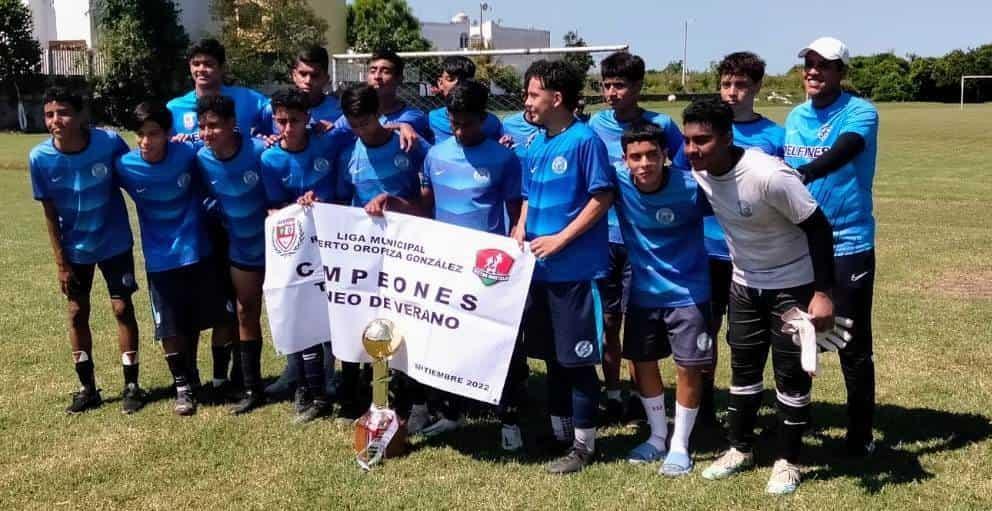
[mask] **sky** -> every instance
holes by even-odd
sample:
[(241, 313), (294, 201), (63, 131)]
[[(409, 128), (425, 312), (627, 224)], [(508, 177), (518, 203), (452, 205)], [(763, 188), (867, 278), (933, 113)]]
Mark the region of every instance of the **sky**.
[[(485, 13), (485, 19), (496, 18), (504, 26), (541, 28), (551, 31), (552, 46), (560, 46), (564, 33), (575, 29), (588, 45), (629, 44), (632, 51), (645, 59), (648, 68), (662, 68), (672, 60), (681, 60), (683, 21), (688, 19), (688, 61), (690, 70), (702, 70), (732, 51), (748, 50), (759, 54), (767, 63), (769, 73), (780, 74), (798, 62), (797, 52), (816, 37), (829, 35), (845, 41), (853, 56), (893, 51), (898, 55), (940, 56), (953, 49), (975, 47), (992, 42), (992, 0), (895, 1), (891, 0), (760, 0), (756, 2), (701, 0), (676, 2), (665, 0), (623, 0), (601, 1), (553, 0), (486, 0), (492, 10)], [(479, 17), (479, 2), (455, 0), (407, 0), (420, 21), (447, 21), (460, 10), (475, 20)]]

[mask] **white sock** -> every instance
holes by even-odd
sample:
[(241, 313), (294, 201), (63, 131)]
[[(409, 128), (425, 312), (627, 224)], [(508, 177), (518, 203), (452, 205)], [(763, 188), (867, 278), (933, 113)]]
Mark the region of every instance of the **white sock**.
[(670, 448), (671, 452), (676, 452), (688, 454), (688, 449), (689, 439), (697, 416), (698, 408), (687, 408), (676, 402), (676, 409), (673, 433)]
[(595, 428), (574, 428), (575, 440), (575, 445), (580, 446), (589, 452), (593, 452), (595, 448), (596, 430)]
[(621, 391), (619, 388), (614, 390), (606, 390), (607, 400), (621, 401), (622, 399)]
[(664, 398), (663, 393), (655, 397), (648, 398), (639, 397), (644, 407), (648, 422), (651, 430), (651, 434), (647, 441), (658, 450), (665, 450), (665, 442), (668, 434), (667, 421), (665, 413)]
[(574, 437), (574, 429), (571, 417), (556, 416), (552, 415), (550, 418), (553, 432), (556, 439), (561, 442), (572, 442)]

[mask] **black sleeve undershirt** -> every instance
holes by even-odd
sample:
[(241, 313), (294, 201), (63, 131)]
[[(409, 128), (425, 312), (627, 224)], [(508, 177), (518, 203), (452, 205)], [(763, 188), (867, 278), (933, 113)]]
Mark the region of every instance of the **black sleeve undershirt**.
[(803, 183), (807, 184), (817, 179), (824, 177), (837, 170), (852, 160), (865, 149), (866, 145), (864, 138), (860, 135), (852, 132), (845, 132), (840, 135), (832, 147), (814, 160), (797, 168), (802, 177)]
[(821, 208), (817, 207), (813, 214), (797, 225), (805, 232), (808, 241), (809, 251), (812, 262), (814, 274), (814, 291), (828, 292), (832, 290), (834, 282), (834, 252), (832, 227)]

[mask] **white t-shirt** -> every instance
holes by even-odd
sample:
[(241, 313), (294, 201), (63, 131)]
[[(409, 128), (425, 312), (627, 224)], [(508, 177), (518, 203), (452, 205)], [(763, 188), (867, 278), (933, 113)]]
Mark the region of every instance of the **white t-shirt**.
[(735, 167), (722, 176), (711, 176), (706, 170), (692, 172), (711, 204), (715, 215), (725, 232), (733, 267), (733, 279), (736, 283), (757, 289), (783, 289), (813, 283), (814, 276), (806, 235), (797, 225), (814, 213), (818, 206), (796, 172), (777, 157), (769, 156), (755, 148), (746, 151)]

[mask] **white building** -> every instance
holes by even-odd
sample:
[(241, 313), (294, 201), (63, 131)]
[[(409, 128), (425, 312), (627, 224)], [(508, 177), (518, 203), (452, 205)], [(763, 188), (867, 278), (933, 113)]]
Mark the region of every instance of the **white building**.
[[(551, 48), (551, 31), (535, 28), (522, 28), (506, 27), (493, 20), (484, 21), (481, 25), (477, 22), (472, 23), (467, 15), (459, 13), (448, 22), (421, 22), (421, 35), (431, 43), (434, 50), (455, 50), (472, 48), (495, 49)], [(508, 56), (498, 57), (503, 64), (511, 65), (522, 72), (530, 63), (542, 57), (531, 55)]]

